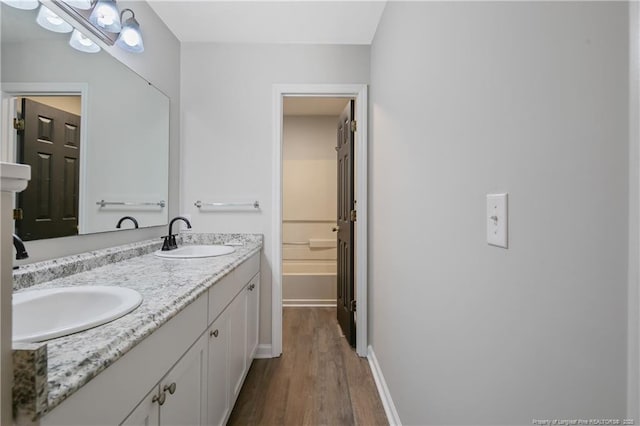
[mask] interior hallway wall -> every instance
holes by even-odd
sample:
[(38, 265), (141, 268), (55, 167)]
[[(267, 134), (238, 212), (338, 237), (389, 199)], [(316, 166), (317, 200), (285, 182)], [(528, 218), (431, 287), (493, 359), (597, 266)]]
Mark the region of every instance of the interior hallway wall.
[[(181, 189), (182, 211), (192, 216), (193, 232), (251, 232), (264, 234), (265, 240), (261, 269), (260, 344), (271, 344), (271, 331), (272, 189), (272, 96), (273, 84), (320, 83), (368, 83), (370, 46), (331, 45), (284, 45), (248, 44), (183, 43), (182, 48), (181, 88), (182, 102), (182, 164)], [(205, 201), (238, 201), (259, 200), (261, 208), (259, 212), (201, 212), (192, 204), (198, 199)]]
[[(388, 2), (371, 51), (370, 229), (370, 339), (403, 424), (431, 425), (531, 425), (533, 419), (624, 419), (626, 414), (627, 364), (627, 311), (629, 124), (629, 4), (622, 2)], [(509, 192), (509, 250), (486, 244), (485, 194)]]
[(285, 116), (283, 120), (283, 288), (283, 303), (335, 303), (336, 295), (336, 234), (331, 229), (336, 226), (337, 184), (336, 135), (338, 116)]

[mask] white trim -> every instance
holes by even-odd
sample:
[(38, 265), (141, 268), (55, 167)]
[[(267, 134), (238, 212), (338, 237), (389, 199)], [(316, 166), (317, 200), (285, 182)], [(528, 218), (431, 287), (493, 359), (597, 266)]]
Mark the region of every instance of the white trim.
[[(88, 233), (86, 229), (87, 217), (87, 213), (86, 203), (81, 201), (87, 199), (87, 181), (86, 176), (87, 172), (87, 168), (86, 164), (88, 156), (87, 148), (90, 148), (88, 142), (88, 121), (89, 87), (88, 83), (59, 83), (55, 82), (37, 83), (2, 83), (2, 96), (4, 101), (5, 93), (12, 97), (29, 95), (32, 96), (53, 96), (76, 95), (80, 94), (81, 98), (81, 110), (80, 125), (81, 129), (80, 138), (80, 163), (78, 217), (78, 231), (79, 235)], [(9, 102), (3, 102), (2, 108), (3, 124), (5, 119), (12, 119), (7, 115), (12, 111), (7, 104)], [(5, 141), (9, 141), (13, 130), (12, 126), (6, 126), (6, 130), (3, 136)]]
[(373, 377), (379, 394), (390, 426), (401, 426), (402, 424), (384, 377), (381, 369), (371, 345), (368, 348), (368, 356), (367, 356)]
[(259, 344), (255, 352), (254, 359), (267, 359), (272, 358), (272, 345), (268, 344)]
[(357, 122), (355, 156), (358, 163), (356, 173), (356, 191), (358, 218), (356, 223), (359, 230), (356, 234), (356, 286), (357, 302), (356, 352), (360, 357), (367, 357), (367, 351), (367, 216), (368, 209), (367, 190), (367, 152), (368, 110), (367, 85), (363, 84), (274, 84), (272, 92), (273, 110), (273, 126), (272, 193), (273, 204), (272, 249), (272, 355), (277, 358), (282, 352), (282, 184), (282, 152), (283, 100), (284, 96), (352, 97), (356, 99), (355, 113)]
[(283, 307), (337, 307), (336, 299), (283, 299)]

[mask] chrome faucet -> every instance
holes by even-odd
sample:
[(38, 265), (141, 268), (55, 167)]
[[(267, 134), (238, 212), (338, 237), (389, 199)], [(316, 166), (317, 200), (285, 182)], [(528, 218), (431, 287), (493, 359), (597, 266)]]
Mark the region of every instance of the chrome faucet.
[(125, 216), (121, 218), (120, 218), (116, 226), (117, 229), (120, 229), (123, 222), (123, 221), (128, 220), (130, 220), (134, 225), (135, 229), (139, 229), (139, 225), (137, 221), (134, 217), (130, 216)]
[(29, 256), (24, 245), (23, 241), (15, 234), (13, 234), (13, 244), (16, 250), (16, 260), (19, 260), (28, 258)]
[(161, 250), (166, 251), (173, 250), (177, 248), (177, 242), (176, 244), (175, 234), (172, 233), (172, 227), (175, 221), (180, 220), (184, 221), (186, 224), (188, 229), (191, 229), (192, 227), (188, 219), (181, 216), (177, 216), (170, 221), (169, 226), (168, 235), (164, 237), (163, 245)]

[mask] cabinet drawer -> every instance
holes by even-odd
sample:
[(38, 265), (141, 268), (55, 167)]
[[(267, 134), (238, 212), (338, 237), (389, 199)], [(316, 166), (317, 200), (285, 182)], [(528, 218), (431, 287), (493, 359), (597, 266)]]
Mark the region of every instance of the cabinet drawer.
[(208, 324), (211, 324), (231, 302), (233, 299), (252, 278), (259, 272), (260, 266), (260, 253), (257, 253), (244, 262), (228, 275), (210, 288), (208, 294), (209, 299), (208, 302), (209, 309), (208, 316)]

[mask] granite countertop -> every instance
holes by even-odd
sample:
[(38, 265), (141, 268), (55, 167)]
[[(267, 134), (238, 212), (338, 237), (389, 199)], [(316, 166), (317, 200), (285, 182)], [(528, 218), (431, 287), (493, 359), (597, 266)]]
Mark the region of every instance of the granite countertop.
[[(33, 266), (19, 273), (22, 277), (16, 280), (16, 292), (35, 289), (72, 286), (95, 285), (120, 286), (137, 290), (143, 297), (142, 303), (137, 309), (122, 317), (104, 325), (78, 333), (46, 341), (47, 375), (42, 404), (31, 404), (26, 401), (20, 401), (22, 414), (36, 419), (55, 407), (195, 300), (223, 277), (262, 248), (262, 236), (251, 234), (187, 234), (178, 239), (183, 244), (224, 244), (235, 245), (235, 252), (225, 256), (194, 259), (168, 259), (155, 256), (152, 252), (160, 248), (159, 239), (72, 257), (71, 261), (56, 261), (42, 262), (45, 267)], [(16, 382), (13, 389), (20, 388), (20, 369), (25, 367), (16, 366)], [(42, 348), (42, 344), (33, 344), (31, 349)], [(44, 277), (54, 279), (44, 282), (38, 282)], [(92, 261), (94, 269), (85, 270)], [(14, 349), (21, 349), (21, 344), (14, 344)], [(61, 267), (53, 273), (56, 265)], [(41, 273), (47, 269), (49, 275)], [(37, 278), (38, 270), (41, 278)]]

